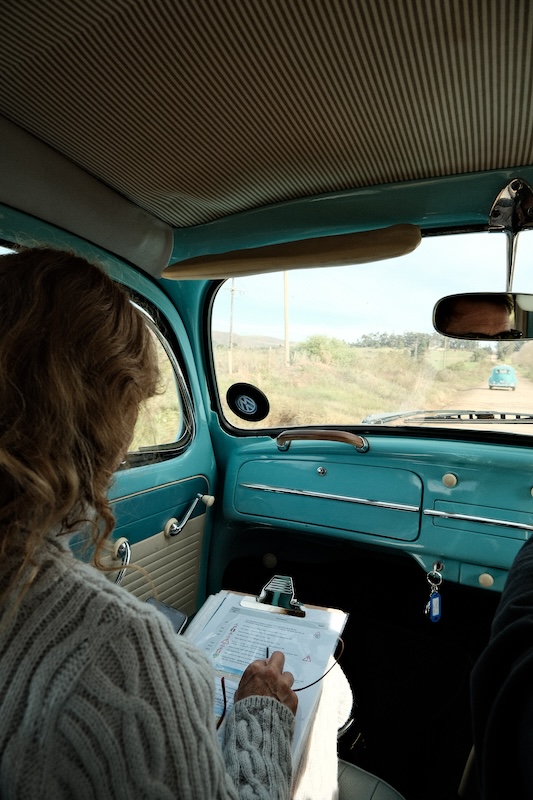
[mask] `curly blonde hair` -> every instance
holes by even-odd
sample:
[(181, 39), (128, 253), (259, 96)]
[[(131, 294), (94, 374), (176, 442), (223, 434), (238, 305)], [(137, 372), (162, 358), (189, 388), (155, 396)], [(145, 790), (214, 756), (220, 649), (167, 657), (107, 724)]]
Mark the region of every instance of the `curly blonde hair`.
[(140, 403), (155, 393), (159, 376), (153, 339), (141, 315), (132, 305), (128, 292), (98, 267), (73, 254), (46, 249), (31, 249), (0, 257), (0, 565), (0, 600), (5, 602), (8, 594), (25, 592), (21, 580), (50, 529), (66, 534), (89, 522), (97, 556), (112, 531), (115, 520), (106, 494), (113, 475), (130, 442)]

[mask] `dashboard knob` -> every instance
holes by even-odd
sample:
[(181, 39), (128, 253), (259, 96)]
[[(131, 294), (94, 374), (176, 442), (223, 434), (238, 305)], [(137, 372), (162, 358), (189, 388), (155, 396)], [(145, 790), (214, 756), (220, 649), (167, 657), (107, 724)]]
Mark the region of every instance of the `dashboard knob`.
[(451, 488), (455, 487), (458, 482), (457, 476), (452, 473), (445, 473), (442, 478), (442, 482), (446, 487)]

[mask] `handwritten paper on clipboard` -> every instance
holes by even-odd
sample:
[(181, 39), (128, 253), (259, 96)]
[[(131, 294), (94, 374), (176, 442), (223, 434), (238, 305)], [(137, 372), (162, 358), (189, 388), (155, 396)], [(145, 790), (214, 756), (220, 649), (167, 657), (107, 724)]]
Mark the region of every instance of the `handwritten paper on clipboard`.
[[(225, 676), (227, 709), (233, 705), (233, 697), (243, 672), (252, 661), (266, 658), (266, 654), (279, 650), (285, 654), (285, 670), (292, 672), (295, 679), (293, 689), (305, 687), (317, 680), (325, 673), (347, 620), (347, 614), (339, 610), (307, 606), (305, 617), (295, 617), (259, 603), (240, 594), (224, 590), (208, 598), (184, 634), (209, 656), (215, 671), (215, 715), (218, 720), (223, 710), (221, 676)], [(298, 705), (292, 751), (294, 768), (298, 765), (320, 696), (322, 685), (320, 681), (298, 693)], [(223, 725), (219, 732), (222, 736)]]

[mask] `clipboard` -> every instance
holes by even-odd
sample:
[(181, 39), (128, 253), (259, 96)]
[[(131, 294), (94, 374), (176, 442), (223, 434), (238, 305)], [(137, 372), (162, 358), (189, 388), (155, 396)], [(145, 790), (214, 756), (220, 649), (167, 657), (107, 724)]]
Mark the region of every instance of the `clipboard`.
[[(285, 669), (293, 673), (295, 680), (293, 688), (301, 688), (295, 722), (295, 730), (292, 747), (293, 767), (297, 769), (321, 694), (322, 684), (320, 679), (326, 672), (348, 618), (346, 613), (338, 609), (306, 605), (296, 600), (292, 577), (275, 575), (263, 588), (257, 596), (252, 597), (243, 593), (224, 590), (209, 597), (193, 619), (183, 635), (204, 651), (212, 663), (215, 674), (215, 718), (220, 718), (223, 708), (221, 677), (225, 679), (227, 708), (229, 712), (241, 676), (248, 664), (257, 659), (265, 658), (276, 649), (285, 653)], [(218, 733), (222, 738), (223, 724)]]
[(275, 575), (263, 588), (260, 593), (256, 598), (251, 598), (245, 595), (241, 601), (241, 606), (263, 610), (265, 606), (273, 613), (283, 613), (298, 617), (305, 617), (306, 611), (302, 603), (296, 599), (295, 595), (293, 579), (289, 576)]

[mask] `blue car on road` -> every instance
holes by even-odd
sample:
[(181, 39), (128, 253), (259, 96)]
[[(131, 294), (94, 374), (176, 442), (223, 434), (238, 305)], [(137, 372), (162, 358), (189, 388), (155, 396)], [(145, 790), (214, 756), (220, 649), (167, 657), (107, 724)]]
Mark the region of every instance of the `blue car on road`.
[(513, 367), (503, 364), (504, 365), (495, 366), (492, 370), (488, 381), (489, 389), (511, 389), (513, 392), (516, 388), (517, 380), (515, 371)]

